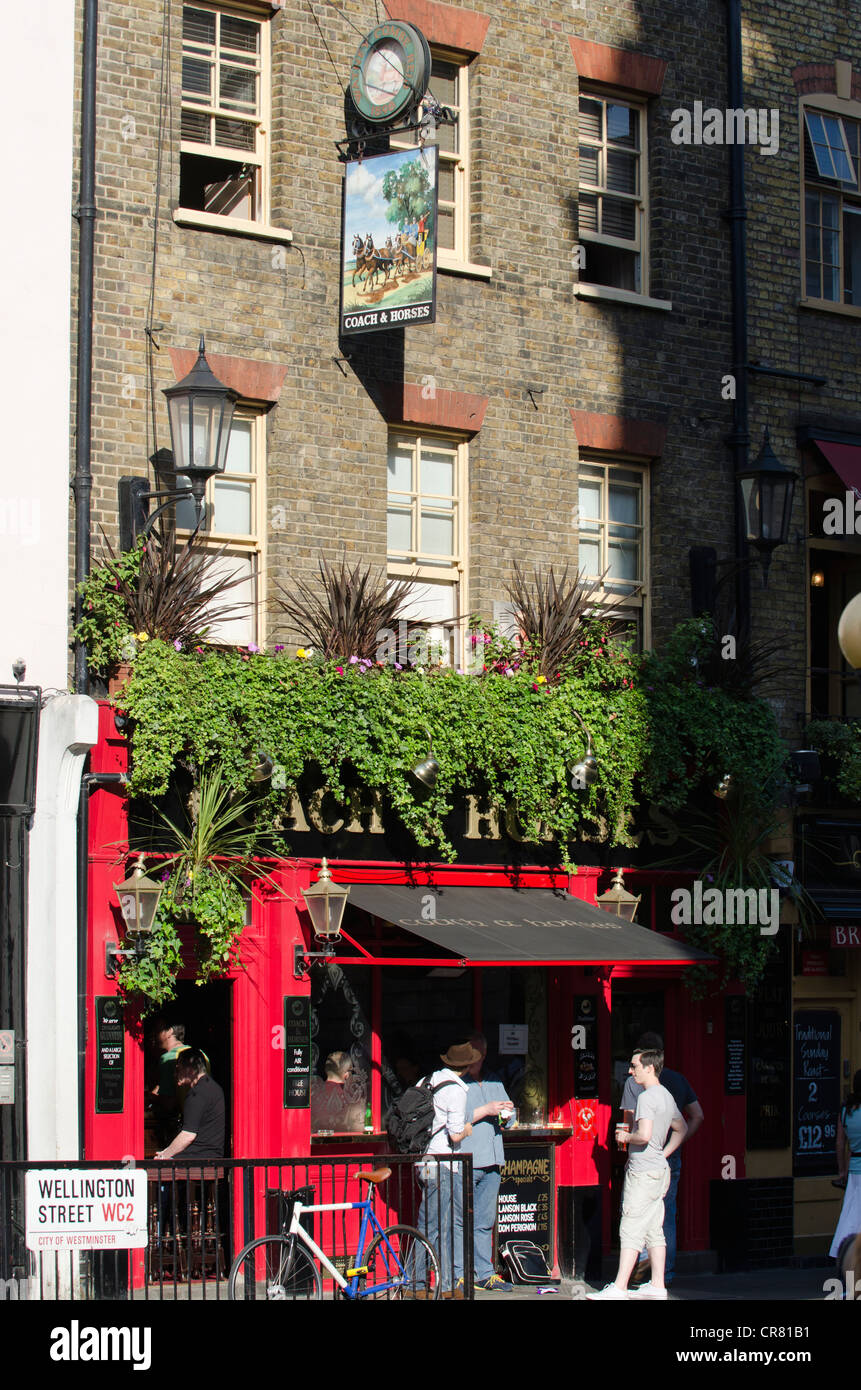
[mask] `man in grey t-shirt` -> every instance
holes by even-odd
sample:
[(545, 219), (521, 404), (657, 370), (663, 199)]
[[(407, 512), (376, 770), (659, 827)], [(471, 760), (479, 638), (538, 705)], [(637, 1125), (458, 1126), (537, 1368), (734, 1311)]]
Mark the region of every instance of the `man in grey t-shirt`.
[[(687, 1125), (670, 1093), (660, 1085), (659, 1077), (663, 1066), (663, 1053), (654, 1049), (633, 1053), (631, 1067), (635, 1080), (645, 1088), (637, 1100), (635, 1127), (629, 1136), (622, 1128), (616, 1131), (616, 1142), (628, 1145), (629, 1155), (626, 1167), (620, 1227), (620, 1259), (616, 1280), (601, 1291), (586, 1295), (589, 1300), (667, 1299), (664, 1277), (666, 1243), (663, 1231), (664, 1206), (663, 1199), (671, 1181), (667, 1159), (681, 1144), (687, 1131)], [(648, 1249), (651, 1268), (651, 1281), (629, 1295), (627, 1285), (643, 1244)]]

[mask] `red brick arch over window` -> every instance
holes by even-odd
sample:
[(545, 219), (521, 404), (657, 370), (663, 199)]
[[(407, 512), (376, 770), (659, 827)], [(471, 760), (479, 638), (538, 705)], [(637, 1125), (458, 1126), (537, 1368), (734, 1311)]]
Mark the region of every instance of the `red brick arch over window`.
[[(799, 95), (814, 94), (838, 94), (837, 71), (835, 65), (830, 62), (801, 64), (792, 69), (792, 78), (795, 89)], [(851, 96), (853, 100), (861, 100), (861, 74), (852, 73), (851, 82)]]
[[(278, 401), (288, 368), (276, 364), (211, 353), (207, 351), (206, 358), (211, 370), (219, 381), (237, 391), (242, 400), (274, 403)], [(174, 348), (168, 348), (170, 359), (176, 378), (180, 380), (191, 371), (197, 360), (197, 351)]]
[(643, 458), (656, 458), (662, 455), (665, 445), (667, 430), (666, 425), (655, 421), (637, 420), (617, 416), (579, 411), (572, 408), (571, 414), (578, 445), (582, 449), (628, 454)]
[(481, 52), (490, 22), (489, 17), (471, 10), (441, 3), (436, 0), (386, 0), (384, 7), (389, 18), (413, 24), (421, 31), (429, 42), (439, 47), (448, 48), (475, 55)]
[(632, 51), (620, 49), (570, 36), (569, 41), (580, 80), (599, 83), (650, 96), (660, 96), (668, 64), (661, 59)]
[(375, 388), (381, 414), (389, 424), (421, 426), (455, 431), (473, 435), (481, 429), (489, 401), (486, 396), (443, 389), (427, 384), (421, 386), (402, 383), (380, 383)]

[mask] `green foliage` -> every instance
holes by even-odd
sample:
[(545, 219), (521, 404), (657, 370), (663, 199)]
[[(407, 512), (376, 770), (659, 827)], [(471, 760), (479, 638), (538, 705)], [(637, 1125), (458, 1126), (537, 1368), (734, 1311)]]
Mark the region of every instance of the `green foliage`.
[(185, 646), (202, 641), (212, 624), (243, 612), (247, 604), (217, 602), (225, 592), (243, 582), (243, 576), (236, 571), (225, 574), (217, 568), (225, 550), (211, 551), (193, 535), (179, 550), (151, 535), (148, 539), (141, 538), (132, 550), (115, 555), (106, 540), (108, 555), (94, 569), (89, 579), (80, 586), (83, 604), (83, 620), (73, 635), (86, 646), (90, 672), (105, 675), (119, 662), (133, 659), (140, 644), (152, 638)]
[[(685, 850), (671, 862), (697, 866), (697, 875), (707, 888), (725, 892), (731, 889), (774, 890), (778, 885), (774, 863), (766, 846), (776, 838), (786, 833), (786, 814), (776, 807), (765, 786), (740, 778), (727, 798), (716, 803), (715, 814), (687, 813), (682, 838)], [(700, 996), (717, 981), (722, 988), (730, 979), (739, 978), (751, 992), (759, 981), (773, 947), (772, 938), (762, 935), (759, 923), (704, 923), (685, 926), (685, 943), (719, 956), (718, 974), (711, 966), (699, 966), (686, 982)], [(795, 901), (800, 923), (805, 924), (812, 904), (800, 883), (794, 878), (784, 884)]]
[[(476, 675), (439, 667), (403, 669), (354, 655), (340, 662), (292, 657), (283, 652), (219, 651), (201, 646), (188, 654), (155, 639), (141, 647), (121, 703), (132, 724), (131, 794), (155, 800), (189, 776), (196, 785), (187, 829), (160, 819), (172, 841), (171, 891), (159, 916), (169, 927), (173, 904), (188, 905), (209, 944), (200, 975), (224, 967), (241, 928), (241, 885), (260, 874), (252, 856), (290, 853), (284, 827), (293, 793), (323, 786), (342, 807), (355, 787), (374, 794), (429, 858), (455, 859), (447, 819), (466, 793), (478, 796), (483, 814), (499, 812), (510, 834), (527, 841), (555, 841), (560, 862), (572, 867), (582, 839), (629, 845), (632, 819), (645, 798), (671, 811), (687, 805), (693, 792), (729, 773), (765, 790), (784, 754), (770, 706), (704, 687), (691, 660), (702, 630), (697, 623), (682, 624), (660, 656), (635, 657), (613, 645), (607, 621), (586, 617), (568, 663), (547, 679), (534, 651), (502, 639), (493, 630), (473, 632)], [(582, 718), (590, 733), (600, 778), (589, 788), (572, 787), (571, 769), (587, 750)], [(762, 937), (748, 948), (726, 936), (732, 967), (751, 980), (757, 972)], [(431, 792), (418, 791), (409, 770), (427, 756), (429, 729), (440, 772)], [(262, 749), (276, 764), (271, 782), (254, 786), (251, 779)], [(233, 860), (231, 873), (219, 864), (219, 854)]]
[(546, 574), (538, 567), (530, 581), (515, 561), (513, 582), (507, 587), (515, 617), (527, 646), (543, 675), (548, 678), (575, 662), (584, 645), (583, 638), (594, 635), (611, 636), (619, 624), (624, 611), (621, 605), (610, 608), (604, 606), (600, 618), (595, 616), (596, 595), (601, 590), (604, 576), (591, 581), (578, 574), (569, 580), (567, 565), (558, 581), (552, 565)]
[(391, 170), (384, 176), (382, 192), (388, 203), (386, 214), (387, 221), (402, 226), (419, 219), (424, 214), (432, 214), (433, 200), (428, 173), (419, 154), (398, 170)]
[[(144, 954), (123, 956), (117, 974), (117, 984), (125, 994), (144, 996), (152, 1009), (158, 1009), (175, 997), (177, 976), (183, 965), (182, 945), (176, 923), (178, 914), (173, 911), (172, 885), (168, 885), (162, 895), (151, 935), (147, 940)], [(121, 945), (128, 950), (132, 943), (128, 938)]]
[(105, 675), (114, 667), (133, 658), (136, 652), (135, 633), (128, 610), (124, 592), (125, 586), (137, 585), (145, 543), (141, 540), (134, 549), (121, 553), (110, 565), (102, 563), (94, 567), (89, 578), (79, 586), (82, 602), (82, 618), (73, 635), (74, 640), (78, 640), (86, 647), (89, 669), (94, 674)]
[(146, 849), (168, 856), (162, 862), (167, 881), (159, 903), (152, 940), (154, 947), (142, 958), (128, 957), (118, 978), (125, 991), (146, 995), (155, 1005), (172, 996), (172, 981), (182, 965), (177, 922), (193, 922), (196, 929), (197, 983), (201, 984), (229, 968), (246, 916), (248, 884), (251, 877), (276, 887), (270, 876), (258, 867), (251, 868), (259, 832), (250, 816), (254, 799), (235, 794), (224, 780), (220, 765), (209, 771), (203, 771), (189, 798), (187, 826), (178, 826), (162, 811), (157, 811), (158, 827), (146, 838)]
[(652, 741), (643, 771), (643, 793), (670, 811), (684, 807), (700, 780), (716, 783), (729, 772), (736, 780), (764, 788), (771, 784), (786, 755), (772, 709), (765, 701), (737, 697), (729, 690), (710, 684), (702, 671), (712, 651), (713, 631), (710, 621), (695, 617), (678, 625), (660, 653), (650, 653), (644, 660), (641, 672), (642, 688), (648, 704)]
[(823, 774), (832, 779), (839, 795), (854, 803), (861, 803), (861, 724), (827, 720), (816, 720), (809, 723), (805, 731), (805, 738), (820, 755)]
[[(254, 751), (262, 747), (278, 764), (278, 784), (258, 804), (258, 825), (274, 829), (307, 766), (315, 765), (336, 798), (344, 798), (346, 781), (379, 791), (418, 844), (451, 860), (455, 856), (444, 823), (458, 797), (472, 790), (501, 812), (514, 804), (526, 839), (550, 832), (564, 846), (584, 833), (626, 843), (624, 825), (636, 801), (635, 784), (647, 735), (645, 703), (627, 662), (598, 661), (575, 678), (551, 684), (525, 664), (509, 676), (479, 681), (447, 669), (400, 671), (364, 660), (342, 664), (304, 662), (281, 655), (203, 652), (190, 658), (154, 641), (141, 652), (122, 704), (134, 722), (132, 791), (154, 797), (166, 792), (176, 762), (202, 769), (221, 762), (225, 778), (237, 789), (248, 784)], [(585, 752), (584, 736), (574, 710), (587, 722), (602, 772), (599, 784), (583, 792), (571, 789), (569, 769)], [(431, 730), (440, 772), (435, 790), (424, 800), (417, 798), (407, 772), (428, 753), (425, 727)]]
[(322, 557), (319, 562), (319, 581), (312, 583), (301, 581), (289, 593), (279, 585), (280, 597), (275, 598), (275, 604), (288, 619), (293, 631), (325, 657), (344, 661), (351, 655), (376, 658), (381, 642), (381, 634), (396, 627), (399, 611), (413, 588), (409, 581), (390, 581), (384, 571), (374, 572), (370, 565), (364, 569), (360, 561), (349, 571), (345, 555), (337, 567), (331, 565)]

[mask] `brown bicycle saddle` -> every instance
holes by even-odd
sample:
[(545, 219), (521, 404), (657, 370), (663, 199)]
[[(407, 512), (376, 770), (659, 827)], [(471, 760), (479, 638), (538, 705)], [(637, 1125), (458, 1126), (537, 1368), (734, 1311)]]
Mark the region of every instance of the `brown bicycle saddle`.
[(391, 1176), (391, 1168), (384, 1167), (370, 1172), (360, 1171), (353, 1175), (354, 1179), (360, 1181), (365, 1181), (372, 1184), (378, 1184), (384, 1181)]

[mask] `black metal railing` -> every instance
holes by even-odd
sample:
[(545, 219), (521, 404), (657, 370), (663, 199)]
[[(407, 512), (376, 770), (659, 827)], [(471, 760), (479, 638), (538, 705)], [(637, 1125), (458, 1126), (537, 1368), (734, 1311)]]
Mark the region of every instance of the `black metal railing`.
[[(439, 1252), (443, 1293), (449, 1293), (461, 1277), (464, 1298), (473, 1298), (472, 1156), (439, 1155), (417, 1161), (408, 1155), (378, 1155), (356, 1158), (233, 1159), (141, 1164), (147, 1175), (147, 1244), (137, 1249), (86, 1249), (29, 1250), (26, 1243), (25, 1180), (27, 1172), (109, 1169), (121, 1174), (130, 1168), (103, 1161), (29, 1163), (25, 1161), (0, 1161), (0, 1299), (151, 1300), (225, 1300), (231, 1262), (242, 1246), (259, 1236), (280, 1231), (285, 1209), (283, 1194), (305, 1186), (314, 1189), (313, 1204), (328, 1205), (363, 1200), (369, 1188), (355, 1181), (355, 1173), (388, 1167), (392, 1174), (373, 1188), (374, 1213), (383, 1227), (399, 1224), (417, 1226)], [(347, 1267), (356, 1253), (361, 1214), (360, 1210), (309, 1213), (302, 1218), (310, 1234), (340, 1272)], [(323, 1269), (324, 1296), (332, 1296), (334, 1282)]]

